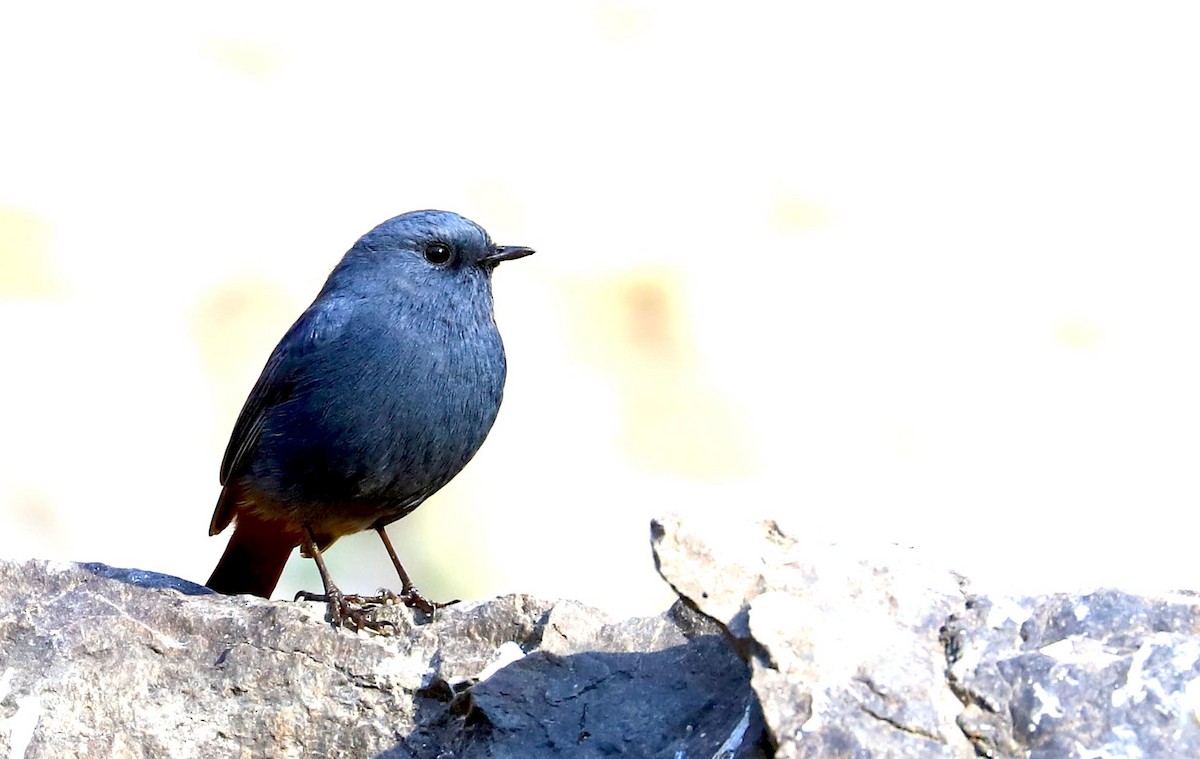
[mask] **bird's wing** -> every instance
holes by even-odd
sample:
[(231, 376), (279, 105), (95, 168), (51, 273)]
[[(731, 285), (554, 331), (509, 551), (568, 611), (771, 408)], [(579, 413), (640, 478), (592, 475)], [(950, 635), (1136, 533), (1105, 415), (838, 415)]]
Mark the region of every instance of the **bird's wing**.
[(306, 365), (306, 356), (324, 344), (338, 339), (347, 325), (351, 311), (348, 303), (336, 298), (325, 298), (312, 305), (287, 332), (273, 352), (245, 403), (233, 430), (221, 465), (220, 481), (223, 486), (247, 465), (257, 445), (267, 412), (273, 407), (291, 397), (294, 388)]

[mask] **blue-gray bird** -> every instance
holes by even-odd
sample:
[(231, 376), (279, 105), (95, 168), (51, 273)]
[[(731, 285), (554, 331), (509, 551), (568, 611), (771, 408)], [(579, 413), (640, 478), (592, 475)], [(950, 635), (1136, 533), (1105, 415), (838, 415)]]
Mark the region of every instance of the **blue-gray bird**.
[(219, 477), (223, 488), (210, 523), (211, 536), (234, 524), (232, 538), (206, 585), (224, 594), (249, 593), (269, 598), (294, 547), (316, 561), (325, 589), (324, 596), (306, 595), (328, 601), (332, 622), (360, 621), (328, 574), (320, 553), (342, 536), (373, 528), (381, 537), (401, 579), (401, 600), (429, 612), (435, 607), (420, 595), (397, 557), (384, 527), (408, 514), (452, 479), (477, 452), (497, 417), (506, 376), (505, 352), (493, 316), (491, 274), (498, 264), (534, 253), (527, 247), (495, 245), (483, 228), (458, 214), (431, 210), (406, 213), (384, 222), (359, 239), (331, 273), (318, 296), (278, 343), (240, 413), (224, 456)]

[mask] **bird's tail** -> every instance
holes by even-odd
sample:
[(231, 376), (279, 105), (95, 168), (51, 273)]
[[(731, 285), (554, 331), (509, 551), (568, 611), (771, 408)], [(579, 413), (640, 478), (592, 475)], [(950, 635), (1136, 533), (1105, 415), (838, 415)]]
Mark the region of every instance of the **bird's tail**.
[(285, 524), (264, 520), (245, 510), (237, 515), (233, 532), (225, 551), (206, 584), (210, 589), (225, 594), (251, 594), (269, 599), (277, 584), (292, 550), (300, 541), (299, 533), (288, 529)]

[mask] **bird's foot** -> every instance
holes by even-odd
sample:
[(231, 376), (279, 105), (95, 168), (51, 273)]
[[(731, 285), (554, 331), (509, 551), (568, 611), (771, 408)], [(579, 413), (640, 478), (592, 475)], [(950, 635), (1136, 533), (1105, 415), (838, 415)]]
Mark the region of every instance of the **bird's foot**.
[(377, 620), (371, 612), (380, 603), (373, 603), (371, 599), (355, 595), (346, 595), (334, 589), (324, 594), (320, 594), (303, 591), (297, 593), (294, 600), (300, 600), (320, 602), (327, 604), (329, 621), (336, 628), (344, 625), (358, 631), (364, 629), (380, 634), (390, 634), (396, 630), (396, 624), (388, 620)]
[(398, 594), (388, 588), (381, 588), (375, 596), (365, 597), (355, 597), (366, 603), (381, 605), (403, 604), (408, 607), (419, 610), (432, 617), (438, 609), (459, 603), (460, 599), (455, 599), (448, 602), (434, 602), (424, 596), (413, 586), (403, 590)]

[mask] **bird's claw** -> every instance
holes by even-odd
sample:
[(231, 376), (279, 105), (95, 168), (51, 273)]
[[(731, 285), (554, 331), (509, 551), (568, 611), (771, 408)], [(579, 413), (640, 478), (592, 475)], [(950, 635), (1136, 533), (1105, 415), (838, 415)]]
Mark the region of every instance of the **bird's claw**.
[(336, 590), (323, 594), (301, 591), (296, 594), (294, 601), (302, 600), (320, 602), (327, 604), (329, 621), (336, 628), (344, 625), (358, 631), (364, 629), (380, 634), (390, 634), (397, 629), (397, 625), (389, 620), (378, 620), (369, 612), (380, 604), (374, 603), (370, 599), (355, 595), (346, 595)]
[(417, 609), (432, 617), (438, 609), (459, 603), (460, 599), (455, 599), (448, 602), (433, 602), (418, 591), (417, 587), (411, 587), (398, 594), (390, 589), (380, 588), (376, 595), (367, 597), (353, 596), (356, 601), (372, 605), (389, 605), (402, 604), (410, 608)]

